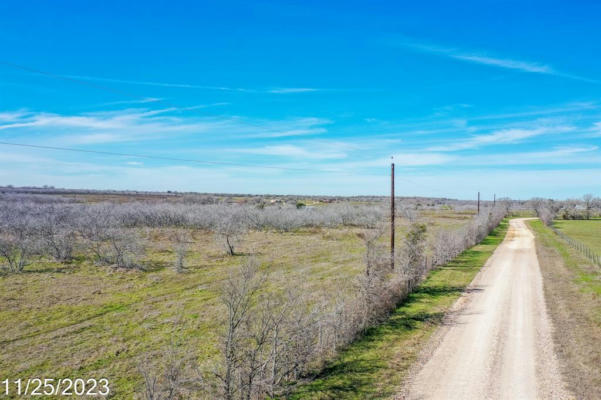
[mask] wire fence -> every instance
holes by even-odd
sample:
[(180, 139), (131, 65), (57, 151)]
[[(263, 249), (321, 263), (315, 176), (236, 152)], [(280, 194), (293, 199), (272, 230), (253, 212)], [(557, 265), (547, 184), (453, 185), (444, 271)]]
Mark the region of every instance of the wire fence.
[(550, 228), (560, 237), (564, 240), (571, 246), (577, 250), (583, 255), (596, 265), (601, 267), (601, 256), (595, 252), (583, 243), (567, 235), (554, 227)]

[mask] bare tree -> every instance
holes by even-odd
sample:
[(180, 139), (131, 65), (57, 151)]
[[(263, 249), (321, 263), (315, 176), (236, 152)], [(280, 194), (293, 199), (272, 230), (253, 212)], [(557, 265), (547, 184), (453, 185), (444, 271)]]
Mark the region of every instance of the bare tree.
[(71, 260), (73, 256), (73, 252), (76, 241), (76, 231), (78, 215), (73, 207), (70, 206), (50, 204), (40, 216), (38, 223), (38, 231), (41, 238), (44, 249), (56, 260), (62, 262)]
[(102, 259), (107, 263), (113, 264), (121, 268), (141, 268), (140, 259), (144, 252), (143, 247), (135, 231), (128, 231), (122, 228), (110, 228), (105, 231), (106, 242), (103, 246), (104, 250)]
[(450, 261), (460, 253), (463, 249), (461, 233), (459, 230), (439, 230), (433, 238), (431, 246), (433, 253), (433, 265), (443, 265)]
[(136, 232), (132, 229), (128, 230), (117, 225), (105, 224), (91, 218), (86, 221), (81, 229), (82, 236), (84, 237), (97, 262), (106, 265), (114, 265), (121, 268), (141, 268), (139, 260), (145, 251)]
[(221, 289), (221, 300), (225, 307), (226, 317), (225, 330), (223, 334), (222, 349), (223, 358), (222, 364), (215, 373), (220, 383), (220, 394), (227, 400), (234, 400), (242, 391), (241, 385), (242, 375), (240, 369), (244, 361), (243, 354), (245, 345), (244, 340), (244, 329), (248, 322), (253, 301), (264, 282), (264, 278), (258, 275), (258, 263), (252, 258), (245, 261), (241, 268), (233, 273), (225, 282)]
[(185, 265), (185, 258), (190, 245), (192, 242), (189, 232), (185, 229), (176, 229), (172, 235), (172, 239), (174, 243), (174, 251), (175, 255), (174, 268), (176, 272), (180, 273), (184, 271)]
[(530, 200), (530, 201), (537, 215), (541, 220), (544, 224), (550, 226), (552, 223), (555, 216), (549, 203), (547, 200), (540, 198), (534, 198)]
[[(181, 398), (183, 389), (184, 379), (184, 368), (188, 358), (180, 347), (176, 343), (171, 343), (162, 356), (162, 365), (153, 368), (151, 363), (147, 358), (141, 361), (138, 365), (138, 370), (144, 379), (144, 400), (173, 400)], [(162, 371), (157, 374), (157, 370)]]
[(381, 265), (383, 261), (383, 246), (378, 242), (384, 233), (384, 226), (380, 224), (373, 229), (366, 229), (361, 232), (357, 233), (357, 235), (364, 243), (366, 251), (365, 256), (365, 262), (366, 266), (365, 273), (368, 277), (375, 268)]
[(422, 277), (425, 272), (425, 263), (426, 225), (421, 223), (413, 223), (410, 227), (403, 241), (405, 261), (405, 273), (409, 280), (409, 288), (413, 287)]
[(217, 240), (225, 249), (227, 253), (232, 256), (236, 254), (236, 248), (240, 243), (243, 235), (247, 230), (246, 216), (242, 210), (236, 210), (236, 211), (224, 209), (220, 213), (213, 226)]
[(595, 202), (595, 197), (591, 194), (586, 194), (583, 196), (583, 200), (585, 208), (585, 216), (586, 220), (590, 220), (591, 215), (591, 211)]
[(5, 265), (0, 265), (0, 268), (8, 272), (15, 273), (22, 272), (25, 267), (30, 261), (30, 256), (34, 254), (39, 248), (39, 240), (35, 222), (35, 217), (22, 212), (14, 212), (24, 210), (11, 210), (3, 209), (0, 214), (0, 256), (5, 260)]
[(404, 205), (399, 208), (400, 211), (400, 215), (407, 219), (410, 223), (414, 223), (417, 220), (418, 214), (416, 211), (414, 205), (413, 207), (409, 205)]

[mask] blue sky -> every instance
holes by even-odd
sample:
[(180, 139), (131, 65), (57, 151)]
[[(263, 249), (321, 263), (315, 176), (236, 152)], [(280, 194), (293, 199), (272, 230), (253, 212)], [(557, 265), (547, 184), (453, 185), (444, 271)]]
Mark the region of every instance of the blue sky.
[(72, 152), (0, 145), (0, 184), (93, 188), (250, 193), (334, 194), (385, 194), (388, 189), (388, 165), (393, 155), (397, 166), (397, 194), (473, 198), (478, 190), (484, 196), (575, 198), (585, 193), (601, 194), (601, 95), (601, 2), (516, 1), (440, 2), (316, 2), (146, 1), (142, 2), (4, 1), (0, 5), (0, 141), (6, 142), (163, 157), (159, 159)]

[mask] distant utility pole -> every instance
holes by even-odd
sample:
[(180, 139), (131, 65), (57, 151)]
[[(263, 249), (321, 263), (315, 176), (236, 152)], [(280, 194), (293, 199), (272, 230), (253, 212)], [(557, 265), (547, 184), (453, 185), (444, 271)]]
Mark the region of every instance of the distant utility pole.
[(390, 248), (390, 261), (391, 269), (394, 270), (395, 262), (394, 263), (395, 247), (395, 185), (394, 187), (395, 172), (394, 171), (395, 165), (393, 161), (391, 164), (391, 225)]
[(496, 194), (495, 192), (493, 199), (493, 207), (497, 206), (496, 205)]
[(477, 203), (477, 213), (479, 216), (480, 212), (480, 192), (478, 192)]

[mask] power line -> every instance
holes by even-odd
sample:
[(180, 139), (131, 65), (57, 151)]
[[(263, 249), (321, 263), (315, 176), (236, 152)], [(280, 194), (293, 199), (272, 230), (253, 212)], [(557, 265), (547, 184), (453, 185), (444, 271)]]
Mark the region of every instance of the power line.
[(128, 153), (114, 152), (73, 148), (39, 145), (20, 143), (8, 142), (0, 141), (0, 145), (4, 145), (39, 149), (52, 150), (75, 152), (125, 157), (130, 157), (148, 159), (153, 159), (167, 161), (174, 161), (195, 163), (211, 165), (219, 165), (245, 167), (253, 167), (280, 170), (294, 171), (311, 172), (338, 173), (343, 174), (348, 174), (348, 172), (337, 170), (315, 169), (304, 168), (284, 167), (269, 165), (242, 163), (226, 162), (192, 159), (170, 157)]
[[(307, 172), (321, 172), (345, 175), (355, 175), (345, 171), (318, 169), (283, 167), (271, 166), (256, 164), (249, 164), (225, 162), (209, 161), (158, 156), (101, 151), (48, 146), (6, 142), (0, 142), (0, 144), (13, 146), (65, 151), (107, 155), (116, 156), (120, 156), (171, 161), (189, 162), (210, 165), (221, 165), (245, 167), (254, 167), (278, 170), (298, 171)], [(134, 98), (140, 97), (138, 95), (125, 91), (102, 85), (83, 79), (57, 74), (18, 64), (3, 60), (0, 60), (0, 64), (16, 69), (74, 83), (89, 87), (107, 91), (112, 93)], [(398, 179), (433, 191), (440, 192), (439, 189), (422, 184), (400, 176)], [(163, 103), (176, 109), (181, 108), (163, 99), (158, 99)]]
[[(355, 176), (357, 174), (346, 171), (311, 168), (299, 168), (257, 164), (214, 161), (208, 160), (191, 159), (140, 154), (105, 151), (63, 147), (40, 145), (20, 143), (0, 141), (0, 145), (48, 150), (74, 152), (80, 153), (106, 155), (111, 156), (140, 158), (145, 159), (152, 159), (166, 161), (172, 161), (193, 163), (209, 165), (215, 165), (241, 167), (248, 167), (261, 168), (273, 170), (304, 172), (314, 172)], [(440, 192), (439, 189), (425, 185), (403, 177), (397, 177), (397, 179), (427, 189)]]

